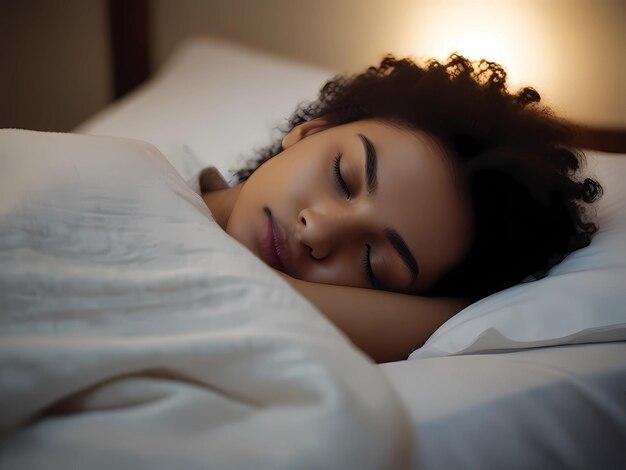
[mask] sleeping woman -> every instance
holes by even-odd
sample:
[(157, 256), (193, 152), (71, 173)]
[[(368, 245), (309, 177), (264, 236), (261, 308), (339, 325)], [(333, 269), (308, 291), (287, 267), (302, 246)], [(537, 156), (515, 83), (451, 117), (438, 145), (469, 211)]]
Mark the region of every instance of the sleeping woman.
[(578, 177), (585, 158), (571, 147), (572, 132), (546, 108), (539, 105), (540, 96), (532, 87), (509, 93), (504, 68), (487, 60), (474, 63), (454, 54), (446, 62), (430, 61), (424, 66), (388, 55), (375, 67), (355, 76), (334, 78), (326, 83), (315, 102), (300, 105), (289, 120), (282, 140), (262, 150), (246, 169), (238, 171), (239, 184), (231, 187), (216, 184), (210, 169), (199, 175), (204, 200), (222, 229), (283, 275), (285, 279), (349, 336), (356, 345), (378, 362), (403, 359), (423, 343), (445, 321), (476, 300), (520, 282), (540, 278), (567, 254), (588, 244), (597, 227), (587, 216), (583, 203), (592, 203), (601, 193), (601, 186), (593, 179)]

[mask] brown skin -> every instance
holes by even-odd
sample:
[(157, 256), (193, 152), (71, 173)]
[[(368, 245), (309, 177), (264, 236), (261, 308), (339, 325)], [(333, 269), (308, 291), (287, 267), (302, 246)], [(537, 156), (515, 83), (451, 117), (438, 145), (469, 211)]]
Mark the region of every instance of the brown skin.
[[(321, 118), (298, 125), (282, 140), (283, 151), (258, 168), (246, 182), (235, 187), (203, 194), (205, 202), (222, 228), (270, 265), (274, 264), (262, 247), (268, 228), (268, 212), (285, 241), (282, 269), (286, 280), (350, 337), (355, 344), (378, 362), (404, 359), (427, 339), (439, 326), (469, 303), (465, 300), (420, 297), (415, 295), (426, 290), (463, 259), (470, 246), (473, 228), (468, 197), (456, 178), (456, 166), (440, 145), (424, 133), (407, 130), (393, 124), (375, 120), (359, 121), (333, 127)], [(363, 140), (359, 135), (366, 136), (376, 149), (378, 157), (376, 190), (368, 191)], [(393, 228), (403, 239), (418, 265), (419, 271), (414, 280), (406, 263), (386, 236), (387, 228)], [(371, 271), (388, 292), (374, 289), (363, 267), (368, 245)], [(349, 194), (336, 179), (334, 161), (341, 154), (339, 169)]]
[(295, 279), (282, 274), (289, 283), (312, 303), (349, 337), (353, 343), (378, 363), (397, 361), (406, 359), (413, 351), (419, 347), (445, 322), (472, 302), (462, 299), (424, 297), (377, 290), (316, 283)]

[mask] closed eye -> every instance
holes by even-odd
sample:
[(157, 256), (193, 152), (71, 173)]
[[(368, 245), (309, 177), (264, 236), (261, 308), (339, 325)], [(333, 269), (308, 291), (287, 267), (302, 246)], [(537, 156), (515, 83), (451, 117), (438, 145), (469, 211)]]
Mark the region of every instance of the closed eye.
[(347, 199), (350, 199), (351, 195), (349, 188), (342, 175), (340, 165), (342, 157), (342, 153), (338, 153), (333, 162), (333, 170), (335, 177), (335, 179), (339, 187)]
[(363, 267), (365, 271), (366, 276), (371, 286), (375, 289), (383, 290), (387, 290), (385, 286), (377, 279), (373, 272), (370, 259), (371, 247), (369, 244), (366, 244), (366, 248), (365, 255), (363, 259)]

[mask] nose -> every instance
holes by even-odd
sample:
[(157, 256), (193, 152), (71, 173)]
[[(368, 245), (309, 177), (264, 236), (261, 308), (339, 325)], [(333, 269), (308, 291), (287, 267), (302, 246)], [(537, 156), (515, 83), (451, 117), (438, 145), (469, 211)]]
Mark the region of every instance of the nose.
[(353, 212), (340, 210), (305, 208), (298, 214), (298, 229), (300, 242), (309, 248), (312, 258), (319, 260), (327, 258), (336, 250), (358, 237), (365, 229), (364, 218)]

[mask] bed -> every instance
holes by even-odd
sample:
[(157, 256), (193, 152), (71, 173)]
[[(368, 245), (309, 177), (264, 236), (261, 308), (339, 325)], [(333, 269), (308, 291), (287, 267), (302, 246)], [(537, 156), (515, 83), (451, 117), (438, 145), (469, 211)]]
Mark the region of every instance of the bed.
[[(7, 131), (0, 139), (3, 159), (19, 172), (24, 161), (46, 155), (52, 163), (27, 172), (31, 189), (62, 170), (52, 191), (65, 205), (45, 208), (45, 198), (4, 179), (0, 209), (0, 253), (4, 266), (0, 280), (2, 309), (21, 316), (42, 289), (52, 296), (17, 324), (4, 314), (0, 329), (2, 414), (0, 455), (9, 468), (64, 468), (77, 462), (90, 467), (337, 468), (616, 468), (626, 466), (626, 186), (626, 157), (618, 154), (587, 149), (588, 169), (606, 187), (596, 215), (601, 229), (590, 246), (569, 256), (543, 280), (522, 284), (473, 304), (447, 322), (407, 360), (375, 366), (307, 302), (236, 243), (203, 224), (207, 211), (184, 183), (209, 164), (231, 177), (255, 149), (268, 144), (298, 102), (310, 99), (333, 72), (213, 38), (196, 38), (183, 44), (153, 78), (76, 129), (80, 137)], [(68, 191), (77, 188), (96, 218), (73, 226), (78, 231), (109, 222), (95, 194), (109, 187), (108, 178), (128, 179), (126, 199), (154, 216), (140, 229), (160, 232), (156, 240), (137, 229), (138, 208), (119, 209), (128, 222), (128, 236), (146, 252), (145, 241), (173, 246), (181, 233), (202, 233), (216, 242), (208, 253), (201, 241), (191, 235), (178, 260), (133, 259), (129, 252), (116, 252), (115, 242), (90, 234), (93, 245), (85, 248), (96, 257), (105, 253), (137, 270), (123, 275), (106, 262), (87, 270), (66, 244), (25, 255), (17, 236), (50, 237), (68, 243), (73, 235), (54, 225), (34, 226), (32, 220), (54, 210), (78, 210)], [(80, 309), (98, 312), (99, 301), (116, 308), (85, 321)], [(16, 206), (31, 217), (28, 225), (8, 217)], [(161, 224), (166, 211), (178, 214), (167, 230)], [(50, 281), (43, 266), (59, 269), (56, 281)], [(84, 162), (85, 151), (101, 163), (98, 167)], [(159, 198), (163, 191), (178, 195), (174, 199)], [(54, 265), (54, 255), (65, 260), (66, 266)], [(222, 334), (212, 336), (203, 332), (213, 327)], [(99, 329), (99, 333), (82, 337), (89, 328)], [(90, 182), (91, 187), (76, 186), (79, 179)], [(131, 312), (135, 321), (119, 325)], [(96, 287), (105, 280), (106, 295)], [(208, 313), (204, 302), (217, 303)], [(74, 308), (60, 312), (68, 300)], [(110, 172), (123, 167), (122, 177)]]

